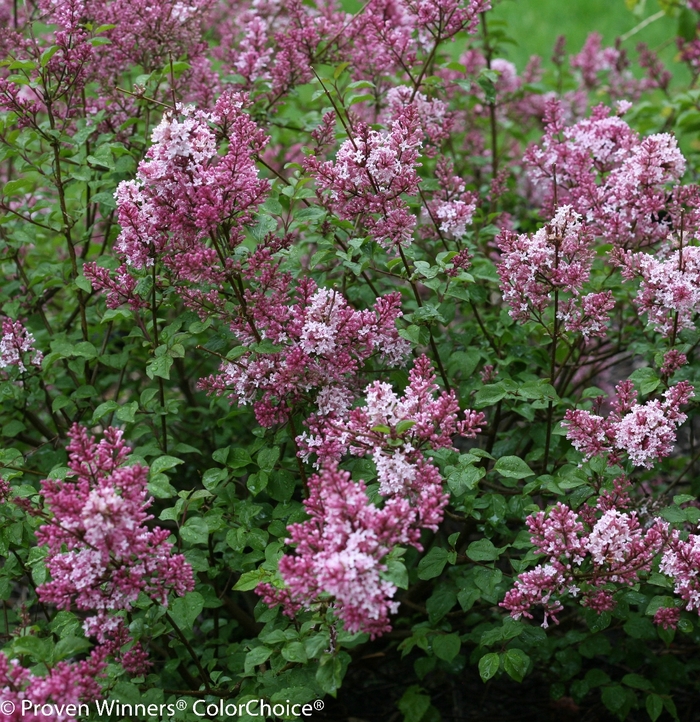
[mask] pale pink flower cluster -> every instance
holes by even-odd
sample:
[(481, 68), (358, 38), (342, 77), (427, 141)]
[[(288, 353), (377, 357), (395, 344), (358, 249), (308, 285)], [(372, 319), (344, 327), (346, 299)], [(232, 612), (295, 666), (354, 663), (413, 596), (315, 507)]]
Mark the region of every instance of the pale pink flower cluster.
[(614, 99), (636, 100), (644, 90), (657, 87), (657, 83), (650, 76), (638, 80), (629, 69), (630, 63), (625, 51), (619, 47), (602, 47), (602, 36), (596, 32), (592, 32), (587, 38), (581, 51), (570, 58), (570, 67), (579, 71), (583, 84), (588, 91), (603, 89)]
[[(158, 257), (177, 282), (220, 284), (224, 280), (229, 261), (221, 258), (242, 242), (244, 230), (267, 193), (269, 182), (259, 178), (253, 155), (261, 151), (268, 139), (245, 111), (246, 99), (242, 94), (228, 92), (219, 97), (212, 112), (198, 111), (192, 106), (179, 107), (179, 117), (167, 114), (152, 133), (153, 144), (140, 164), (136, 180), (120, 182), (115, 195), (121, 232), (114, 248), (126, 266), (138, 269), (151, 266)], [(120, 305), (124, 298), (123, 268), (115, 282), (93, 264), (86, 264), (85, 273), (95, 287), (109, 291), (108, 306)], [(225, 141), (225, 152), (218, 153)]]
[(462, 31), (472, 34), (476, 32), (479, 26), (480, 14), (491, 8), (490, 0), (470, 0), (466, 4), (460, 0), (403, 0), (410, 15), (414, 17), (415, 26), (423, 37), (440, 38), (449, 38)]
[[(76, 722), (76, 716), (68, 714), (68, 705), (91, 704), (102, 695), (100, 680), (104, 676), (107, 668), (104, 649), (97, 647), (87, 659), (77, 662), (58, 661), (45, 675), (41, 676), (20, 665), (18, 659), (9, 659), (5, 653), (0, 653), (0, 687), (3, 697), (3, 720), (10, 722), (44, 722), (49, 718), (55, 722)], [(42, 711), (42, 705), (51, 705)], [(27, 709), (27, 702), (31, 702), (31, 707)]]
[(388, 616), (398, 610), (398, 602), (392, 601), (397, 586), (387, 578), (386, 558), (396, 546), (410, 544), (418, 546), (419, 531), (412, 525), (414, 514), (407, 500), (399, 497), (388, 498), (381, 509), (370, 502), (363, 481), (352, 481), (348, 472), (340, 469), (333, 463), (327, 463), (319, 473), (311, 477), (308, 482), (309, 496), (303, 503), (311, 519), (290, 526), (290, 543), (295, 545), (294, 553), (283, 556), (279, 563), (279, 572), (288, 589), (280, 590), (268, 585), (260, 585), (257, 589), (269, 607), (284, 602), (285, 612), (291, 616), (300, 609), (322, 602), (331, 602), (336, 614), (350, 632), (364, 631), (375, 637), (391, 629)]
[(488, 0), (404, 0), (377, 0), (368, 4), (362, 15), (358, 15), (350, 27), (351, 47), (346, 51), (353, 65), (361, 77), (371, 79), (381, 85), (394, 75), (401, 74), (422, 62), (421, 53), (429, 53), (437, 40), (447, 40), (462, 30), (473, 34), (478, 28), (480, 13), (490, 8)]
[(406, 106), (414, 104), (417, 112), (422, 134), (427, 144), (422, 151), (427, 155), (432, 157), (437, 153), (441, 143), (449, 137), (453, 130), (454, 124), (454, 114), (448, 111), (448, 105), (441, 99), (430, 99), (424, 94), (420, 92), (415, 92), (407, 86), (402, 85), (391, 87), (387, 93), (388, 112), (391, 119), (400, 115)]
[(321, 162), (312, 155), (305, 160), (306, 170), (315, 178), (318, 191), (323, 202), (341, 219), (361, 218), (367, 229), (382, 246), (395, 250), (399, 246), (405, 247), (411, 244), (416, 218), (409, 210), (403, 194), (413, 195), (417, 193), (419, 180), (417, 173), (419, 150), (422, 143), (419, 112), (413, 103), (402, 108), (394, 118), (389, 131), (378, 131), (361, 122), (357, 124), (351, 137), (344, 141), (337, 153), (335, 161)]
[[(428, 214), (437, 233), (447, 238), (462, 239), (471, 223), (477, 207), (478, 198), (475, 193), (466, 191), (465, 180), (454, 174), (454, 166), (448, 158), (440, 157), (436, 165), (435, 176), (440, 185), (439, 190), (427, 205)], [(454, 258), (452, 263), (460, 267), (466, 266)]]
[(533, 234), (517, 234), (511, 231), (502, 231), (497, 240), (501, 253), (498, 271), (504, 300), (511, 306), (510, 317), (523, 321), (535, 319), (542, 321), (544, 311), (551, 305), (555, 291), (570, 294), (570, 299), (561, 298), (558, 316), (566, 330), (581, 332), (586, 337), (605, 336), (610, 311), (615, 304), (610, 292), (582, 294), (583, 285), (588, 282), (594, 253), (594, 241), (591, 231), (570, 205), (558, 208), (552, 221)]
[(675, 247), (670, 245), (653, 255), (641, 252), (637, 253), (621, 251), (614, 256), (622, 267), (623, 277), (629, 280), (640, 278), (640, 286), (635, 302), (641, 312), (647, 314), (649, 323), (664, 336), (671, 337), (682, 330), (695, 328), (694, 320), (696, 314), (700, 309), (700, 246)]
[(625, 248), (647, 245), (665, 239), (668, 232), (666, 224), (659, 221), (660, 215), (669, 206), (668, 189), (679, 181), (685, 170), (685, 160), (673, 136), (664, 132), (641, 139), (622, 118), (609, 115), (609, 108), (599, 106), (593, 110), (592, 116), (566, 128), (564, 121), (564, 110), (560, 103), (552, 99), (547, 108), (545, 136), (541, 144), (530, 146), (525, 155), (529, 177), (534, 184), (546, 189), (544, 212), (549, 215), (555, 212), (555, 202), (568, 204), (581, 216), (594, 233), (615, 246)]
[[(268, 352), (249, 351), (222, 365), (220, 374), (203, 382), (203, 386), (218, 393), (227, 394), (239, 404), (252, 404), (260, 424), (267, 426), (286, 421), (290, 407), (300, 402), (315, 403), (325, 412), (347, 407), (353, 397), (355, 377), (367, 359), (377, 354), (392, 366), (400, 363), (408, 353), (410, 345), (397, 334), (396, 321), (401, 315), (399, 293), (378, 298), (372, 310), (354, 310), (339, 291), (317, 287), (309, 278), (301, 279), (294, 290), (289, 289), (289, 279), (277, 277), (270, 267), (263, 264), (256, 290), (247, 294), (248, 317), (234, 323), (233, 328), (242, 344), (249, 347), (263, 339), (277, 346), (276, 350)], [(251, 331), (251, 323), (258, 337)]]
[[(576, 449), (584, 454), (585, 459), (604, 454), (611, 454), (611, 463), (616, 461), (620, 453), (625, 453), (633, 465), (651, 468), (654, 462), (671, 455), (676, 438), (676, 430), (688, 417), (679, 409), (693, 397), (694, 389), (686, 380), (664, 391), (664, 400), (655, 399), (639, 404), (627, 399), (607, 418), (579, 409), (567, 411), (562, 425), (567, 431), (567, 437)], [(622, 384), (617, 387), (619, 393), (626, 390)]]
[[(173, 555), (168, 531), (157, 526), (149, 529), (146, 523), (153, 518), (146, 511), (152, 501), (147, 495), (148, 469), (140, 465), (124, 466), (129, 454), (120, 430), (110, 428), (105, 431), (105, 438), (98, 443), (76, 424), (70, 431), (70, 442), (68, 446), (70, 475), (64, 480), (49, 479), (42, 481), (42, 493), (50, 518), (36, 531), (38, 542), (48, 546), (46, 564), (52, 579), (36, 588), (40, 599), (66, 609), (74, 608), (97, 615), (86, 617), (84, 624), (87, 635), (93, 636), (114, 655), (129, 638), (119, 612), (130, 609), (142, 591), (160, 604), (167, 605), (170, 591), (181, 595), (195, 586), (192, 571), (182, 555)], [(128, 667), (138, 651), (120, 661)]]
[(27, 370), (26, 364), (40, 366), (44, 355), (34, 347), (35, 341), (33, 334), (27, 330), (20, 321), (14, 321), (5, 317), (2, 322), (2, 336), (0, 340), (0, 370), (13, 366), (17, 367), (22, 373)]
[[(115, 89), (123, 86), (123, 79), (136, 65), (144, 74), (167, 69), (171, 61), (187, 60), (189, 68), (161, 83), (155, 94), (169, 100), (174, 96), (208, 104), (219, 89), (219, 81), (206, 56), (208, 45), (204, 40), (204, 32), (215, 0), (148, 0), (41, 0), (38, 4), (42, 12), (42, 22), (60, 26), (51, 41), (60, 48), (47, 65), (58, 82), (64, 86), (59, 94), (65, 97), (65, 107), (53, 111), (58, 115), (68, 117), (76, 114), (76, 109), (85, 107), (90, 115), (107, 110), (100, 124), (101, 128), (117, 134), (123, 139), (129, 138), (121, 124), (139, 114), (138, 99)], [(80, 94), (86, 82), (95, 82), (99, 88), (98, 98)], [(107, 43), (92, 43), (89, 32), (100, 27), (99, 39)]]
[(668, 548), (664, 552), (660, 565), (660, 571), (674, 579), (674, 591), (685, 603), (685, 608), (690, 611), (695, 610), (700, 614), (700, 579), (698, 579), (698, 569), (700, 569), (700, 536), (693, 534), (688, 535), (686, 539), (682, 538), (678, 531), (674, 530), (671, 536)]
[(544, 611), (543, 627), (547, 627), (550, 619), (558, 624), (557, 615), (564, 609), (562, 600), (567, 597), (577, 598), (581, 594), (581, 604), (599, 612), (610, 611), (616, 607), (613, 595), (616, 585), (631, 586), (639, 582), (640, 575), (650, 571), (655, 557), (662, 548), (668, 537), (668, 524), (658, 518), (646, 529), (641, 526), (635, 512), (624, 512), (614, 509), (604, 511), (587, 526), (571, 508), (559, 502), (546, 513), (540, 512), (527, 518), (527, 523), (535, 550), (547, 559), (533, 569), (519, 575), (514, 586), (506, 595), (500, 605), (509, 610), (513, 618), (518, 619), (522, 616), (533, 619), (532, 608), (539, 605)]
[[(214, 51), (223, 62), (226, 69), (241, 76), (243, 80), (242, 86), (249, 89), (255, 82), (268, 90), (268, 97), (274, 102), (296, 85), (313, 79), (312, 64), (319, 60), (316, 50), (332, 38), (344, 45), (355, 27), (346, 28), (348, 17), (335, 2), (307, 4), (297, 0), (264, 0), (260, 2), (229, 2), (220, 6), (217, 27), (220, 34), (220, 44)], [(331, 41), (329, 50), (336, 51), (336, 43)]]
[(409, 373), (409, 384), (400, 398), (389, 384), (377, 381), (366, 387), (362, 406), (326, 415), (314, 414), (307, 422), (310, 432), (298, 437), (299, 445), (306, 459), (315, 453), (321, 465), (327, 459), (339, 460), (346, 454), (371, 457), (375, 462), (380, 493), (385, 496), (400, 495), (411, 499), (419, 509), (423, 527), (436, 528), (441, 519), (444, 502), (439, 475), (434, 489), (435, 478), (429, 464), (425, 463), (424, 453), (430, 449), (451, 448), (453, 436), (474, 437), (485, 422), (485, 416), (480, 412), (466, 411), (462, 420), (458, 420), (459, 406), (454, 392), (435, 394), (439, 391), (429, 359), (422, 355)]
[[(311, 496), (305, 503), (312, 520), (291, 528), (296, 554), (283, 556), (279, 566), (286, 588), (276, 589), (267, 584), (259, 588), (268, 604), (283, 604), (288, 615), (328, 598), (334, 599), (336, 613), (351, 631), (365, 631), (375, 636), (389, 629), (388, 615), (398, 607), (392, 600), (396, 586), (381, 576), (386, 570), (383, 560), (395, 546), (409, 544), (420, 549), (420, 531), (424, 528), (437, 530), (449, 497), (442, 489), (443, 481), (437, 468), (428, 456), (430, 449), (451, 448), (454, 434), (473, 438), (485, 420), (484, 414), (468, 411), (462, 420), (458, 419), (459, 407), (453, 392), (436, 395), (438, 389), (429, 360), (421, 356), (409, 374), (409, 384), (400, 398), (387, 383), (375, 382), (366, 388), (362, 406), (350, 409), (348, 405), (312, 415), (306, 422), (310, 430), (296, 439), (306, 460), (315, 453), (320, 471), (309, 484)], [(380, 494), (385, 498), (381, 510), (368, 501), (364, 482), (354, 483), (347, 472), (339, 470), (337, 464), (348, 455), (373, 458), (376, 467)]]

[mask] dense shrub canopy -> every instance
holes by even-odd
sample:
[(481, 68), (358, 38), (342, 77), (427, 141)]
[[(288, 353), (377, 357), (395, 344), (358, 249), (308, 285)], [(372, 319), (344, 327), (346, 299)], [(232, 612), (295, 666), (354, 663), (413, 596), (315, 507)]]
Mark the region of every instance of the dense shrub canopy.
[[(444, 692), (472, 678), (509, 680), (514, 697), (526, 677), (554, 701), (627, 719), (687, 718), (697, 690), (700, 596), (700, 509), (696, 442), (700, 292), (700, 197), (697, 150), (700, 4), (692, 0), (663, 8), (679, 21), (678, 58), (691, 72), (688, 88), (644, 45), (629, 59), (622, 42), (607, 48), (596, 33), (573, 55), (553, 36), (551, 60), (534, 57), (521, 72), (506, 59), (511, 29), (491, 17), (489, 0), (371, 0), (351, 13), (338, 2), (0, 0), (0, 218), (1, 308), (0, 593), (3, 603), (0, 710), (8, 719), (259, 718), (333, 717), (332, 698), (369, 689), (380, 675), (391, 679), (387, 705), (409, 722), (467, 719), (466, 705), (444, 703)], [(351, 670), (381, 658), (362, 688)]]

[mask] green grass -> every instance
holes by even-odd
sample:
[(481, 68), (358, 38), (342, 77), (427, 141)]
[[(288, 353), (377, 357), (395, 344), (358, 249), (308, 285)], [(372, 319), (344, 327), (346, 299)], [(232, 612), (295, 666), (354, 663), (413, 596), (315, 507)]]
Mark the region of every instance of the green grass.
[[(660, 6), (651, 0), (647, 0), (645, 10), (641, 16), (634, 15), (627, 8), (624, 0), (497, 0), (491, 17), (506, 20), (509, 34), (517, 42), (517, 46), (511, 46), (507, 56), (519, 69), (523, 68), (532, 54), (540, 54), (547, 62), (551, 55), (557, 35), (565, 35), (567, 39), (567, 54), (578, 53), (588, 34), (593, 31), (601, 32), (605, 45), (612, 45), (616, 38), (633, 29), (641, 20), (658, 12)], [(666, 44), (662, 57), (668, 64), (676, 54), (675, 44), (667, 42), (675, 37), (678, 23), (676, 19), (665, 16), (644, 28), (624, 42), (623, 47), (632, 53), (639, 42), (646, 42), (652, 49)]]

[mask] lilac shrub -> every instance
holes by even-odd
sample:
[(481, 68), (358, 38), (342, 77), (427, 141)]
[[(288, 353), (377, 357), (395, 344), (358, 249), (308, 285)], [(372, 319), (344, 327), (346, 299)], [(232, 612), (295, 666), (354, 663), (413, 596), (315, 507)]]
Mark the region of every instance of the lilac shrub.
[(154, 705), (160, 710), (184, 700), (178, 719), (201, 720), (194, 703), (306, 703), (326, 696), (326, 719), (367, 716), (363, 698), (389, 678), (373, 715), (415, 722), (465, 718), (453, 690), (497, 678), (500, 691), (530, 676), (541, 697), (590, 715), (602, 704), (617, 719), (689, 719), (698, 687), (700, 523), (697, 442), (700, 327), (700, 195), (696, 144), (699, 4), (689, 1), (664, 9), (679, 18), (678, 60), (690, 70), (691, 82), (647, 47), (631, 48), (627, 36), (608, 48), (596, 32), (578, 49), (552, 37), (553, 54), (518, 68), (507, 56), (511, 38), (485, 0), (376, 0), (351, 13), (342, 2), (0, 0), (0, 315), (0, 558), (0, 680), (10, 719), (40, 719), (47, 704), (57, 720), (99, 717), (96, 701)]

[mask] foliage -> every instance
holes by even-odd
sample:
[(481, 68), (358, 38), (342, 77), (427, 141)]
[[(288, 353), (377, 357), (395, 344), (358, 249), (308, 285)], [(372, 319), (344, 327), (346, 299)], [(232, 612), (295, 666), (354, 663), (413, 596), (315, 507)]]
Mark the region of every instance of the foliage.
[(123, 705), (143, 704), (144, 717), (253, 719), (258, 703), (283, 720), (304, 717), (316, 701), (341, 694), (345, 676), (364, 657), (382, 654), (401, 677), (395, 707), (407, 722), (446, 719), (438, 694), (445, 678), (476, 668), (482, 679), (509, 678), (515, 687), (529, 675), (578, 706), (601, 704), (621, 721), (644, 709), (651, 719), (680, 717), (674, 700), (697, 694), (700, 542), (696, 444), (700, 289), (700, 191), (697, 180), (700, 58), (699, 3), (663, 4), (660, 13), (678, 23), (676, 46), (692, 80), (683, 88), (649, 48), (638, 48), (633, 65), (621, 44), (606, 48), (594, 33), (573, 56), (554, 37), (551, 63), (534, 58), (521, 73), (504, 56), (517, 30), (493, 18), (487, 0), (378, 0), (348, 12), (334, 2), (63, 0), (0, 2), (0, 218), (1, 308), (0, 593), (4, 606), (0, 674), (13, 719), (43, 719), (42, 704), (58, 719), (124, 718)]

